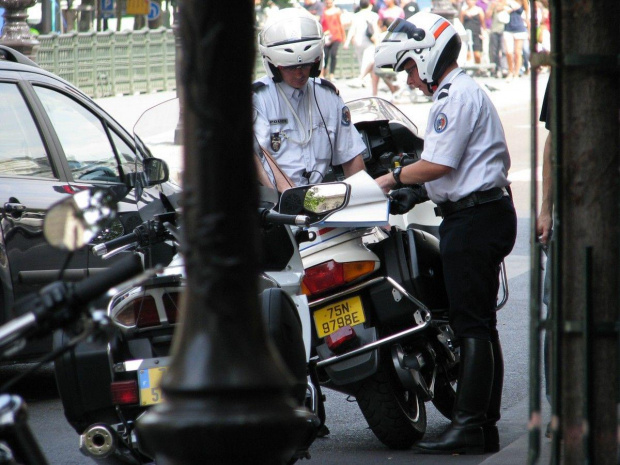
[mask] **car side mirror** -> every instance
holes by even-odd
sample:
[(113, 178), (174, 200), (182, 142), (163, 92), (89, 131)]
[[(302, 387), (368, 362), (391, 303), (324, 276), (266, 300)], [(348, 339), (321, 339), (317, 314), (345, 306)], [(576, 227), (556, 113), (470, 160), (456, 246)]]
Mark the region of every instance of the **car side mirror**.
[(140, 189), (166, 183), (169, 179), (169, 169), (166, 162), (157, 158), (143, 158), (143, 170), (133, 173), (129, 173), (125, 175), (125, 185), (131, 188), (140, 188)]
[(160, 159), (156, 158), (145, 158), (143, 161), (144, 171), (146, 183), (146, 186), (153, 186), (165, 183), (169, 180), (169, 168), (166, 162)]
[(310, 217), (311, 223), (315, 223), (325, 218), (331, 214), (345, 207), (348, 201), (350, 193), (350, 187), (347, 183), (337, 182), (291, 188), (283, 192), (280, 201), (279, 211), (284, 214), (299, 215), (305, 215)]

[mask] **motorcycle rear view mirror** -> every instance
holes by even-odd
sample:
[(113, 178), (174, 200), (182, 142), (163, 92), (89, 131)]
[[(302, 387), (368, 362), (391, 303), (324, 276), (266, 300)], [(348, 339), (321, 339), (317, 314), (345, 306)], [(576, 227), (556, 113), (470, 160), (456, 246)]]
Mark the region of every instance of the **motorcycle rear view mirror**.
[(44, 235), (49, 244), (61, 250), (72, 251), (78, 250), (87, 244), (101, 232), (111, 220), (116, 217), (116, 203), (113, 195), (105, 189), (94, 189), (81, 191), (53, 205), (48, 211), (45, 217), (43, 228)]
[(345, 207), (348, 201), (350, 185), (340, 182), (336, 182), (291, 188), (283, 192), (280, 201), (280, 213), (295, 215), (305, 215), (310, 217), (312, 223), (322, 220), (331, 214)]

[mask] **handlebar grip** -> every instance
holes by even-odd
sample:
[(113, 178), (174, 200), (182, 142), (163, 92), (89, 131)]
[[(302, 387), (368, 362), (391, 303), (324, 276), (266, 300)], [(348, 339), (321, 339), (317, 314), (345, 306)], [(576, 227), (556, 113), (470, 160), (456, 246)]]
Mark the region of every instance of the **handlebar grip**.
[(126, 281), (140, 273), (143, 269), (141, 258), (136, 254), (132, 254), (124, 258), (105, 270), (81, 281), (75, 284), (73, 288), (72, 299), (72, 305), (79, 305), (87, 303), (103, 294), (111, 288)]
[(310, 223), (310, 217), (303, 215), (291, 215), (278, 213), (271, 210), (265, 209), (262, 213), (263, 220), (267, 222), (272, 224), (276, 224), (298, 226), (308, 226)]
[(92, 249), (93, 254), (97, 256), (101, 256), (106, 254), (107, 252), (129, 244), (134, 243), (139, 241), (138, 235), (134, 232), (122, 236), (103, 243), (95, 245)]

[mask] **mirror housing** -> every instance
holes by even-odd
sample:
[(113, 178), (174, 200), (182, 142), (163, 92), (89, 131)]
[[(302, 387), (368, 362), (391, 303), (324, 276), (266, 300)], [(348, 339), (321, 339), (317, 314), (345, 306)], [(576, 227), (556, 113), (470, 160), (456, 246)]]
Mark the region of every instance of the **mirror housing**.
[(291, 188), (283, 192), (280, 201), (279, 211), (284, 214), (297, 215), (305, 215), (311, 218), (311, 223), (315, 223), (324, 219), (333, 213), (342, 209), (347, 205), (350, 194), (350, 186), (342, 182), (327, 183)]
[(163, 160), (156, 158), (149, 157), (143, 159), (143, 170), (135, 173), (128, 173), (125, 177), (125, 184), (131, 188), (144, 188), (162, 184), (169, 180), (169, 169), (167, 163)]
[(43, 226), (43, 233), (49, 244), (62, 250), (75, 251), (86, 245), (102, 231), (110, 221), (116, 217), (116, 202), (114, 194), (105, 189), (93, 189), (80, 191), (52, 205), (46, 214)]

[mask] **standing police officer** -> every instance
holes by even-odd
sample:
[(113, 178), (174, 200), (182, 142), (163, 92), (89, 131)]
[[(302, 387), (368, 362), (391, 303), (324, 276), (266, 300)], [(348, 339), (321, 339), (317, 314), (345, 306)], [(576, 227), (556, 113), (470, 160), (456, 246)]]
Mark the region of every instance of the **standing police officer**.
[(382, 43), (377, 47), (375, 65), (406, 72), (408, 85), (421, 89), (425, 95), (433, 97), (421, 160), (376, 179), (385, 192), (403, 185), (424, 184), (427, 196), (419, 194), (425, 189), (399, 189), (392, 193), (392, 213), (402, 214), (418, 203), (429, 198), (438, 204), (438, 212), (443, 218), (440, 228), (440, 251), (450, 307), (450, 320), (460, 345), (460, 362), (456, 401), (451, 426), (435, 441), (423, 441), (416, 445), (421, 452), (450, 454), (457, 453), (475, 454), (499, 451), (499, 437), (496, 424), (500, 417), (500, 407), (503, 384), (503, 358), (497, 329), (496, 310), (500, 264), (513, 248), (516, 237), (516, 214), (509, 192), (508, 172), (510, 160), (502, 125), (496, 110), (487, 95), (456, 63), (461, 47), (461, 41), (454, 28), (445, 18), (431, 13), (417, 13), (407, 20), (397, 20), (390, 28)]
[(254, 131), (260, 145), (268, 150), (281, 168), (296, 185), (322, 182), (325, 175), (331, 165), (341, 165), (346, 177), (364, 169), (362, 152), (366, 149), (362, 139), (351, 121), (351, 115), (334, 85), (328, 81), (318, 78), (322, 69), (324, 53), (324, 42), (322, 29), (317, 20), (304, 9), (288, 8), (275, 13), (267, 22), (258, 36), (259, 49), (267, 75), (254, 83), (253, 103), (255, 111)]

